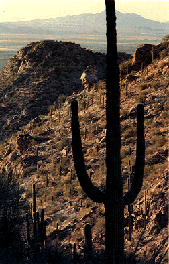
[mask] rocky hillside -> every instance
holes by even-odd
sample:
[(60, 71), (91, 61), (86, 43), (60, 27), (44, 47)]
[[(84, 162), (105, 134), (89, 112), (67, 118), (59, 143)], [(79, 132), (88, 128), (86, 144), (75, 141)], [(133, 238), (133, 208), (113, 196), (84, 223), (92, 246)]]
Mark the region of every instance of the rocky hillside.
[[(19, 92), (29, 90), (26, 82), (35, 75), (35, 80), (33, 84), (33, 95), (29, 100), (33, 99), (36, 92), (36, 99), (42, 100), (37, 95), (43, 96), (45, 90), (45, 98), (38, 103), (40, 107), (46, 99), (47, 89), (51, 80), (46, 72), (41, 73), (45, 77), (44, 86), (38, 86), (41, 79), (36, 71), (35, 65), (39, 65), (33, 55), (31, 57), (34, 68), (33, 72), (28, 75), (26, 66), (29, 61), (28, 57), (20, 66), (23, 74), (19, 77), (25, 76), (25, 85), (23, 90), (21, 85), (17, 91), (18, 73), (14, 76), (14, 87), (9, 86), (1, 91), (5, 92), (1, 108), (14, 110), (14, 105), (18, 110), (17, 102), (22, 102), (22, 112), (25, 108), (25, 115), (21, 115), (22, 133), (13, 134), (9, 139), (0, 144), (0, 167), (7, 176), (9, 182), (15, 178), (19, 183), (21, 195), (20, 201), (24, 201), (29, 206), (32, 202), (32, 184), (36, 181), (37, 199), (37, 209), (45, 208), (45, 218), (48, 222), (47, 231), (48, 238), (47, 243), (56, 243), (56, 227), (59, 226), (59, 244), (63, 249), (70, 243), (77, 243), (78, 254), (82, 253), (84, 242), (83, 228), (85, 223), (91, 223), (93, 236), (93, 246), (96, 251), (104, 250), (105, 231), (104, 226), (104, 209), (103, 205), (96, 204), (86, 197), (79, 184), (74, 168), (71, 148), (70, 101), (75, 97), (79, 102), (79, 115), (83, 148), (87, 170), (93, 182), (104, 189), (106, 172), (105, 161), (105, 127), (106, 123), (105, 114), (105, 80), (99, 81), (96, 86), (88, 92), (84, 90), (68, 95), (60, 101), (59, 107), (51, 102), (49, 114), (36, 109), (36, 118), (33, 118), (24, 125), (22, 118), (27, 116), (25, 106), (29, 97)], [(167, 263), (167, 228), (168, 220), (167, 216), (168, 208), (167, 198), (168, 166), (167, 131), (168, 117), (169, 53), (160, 58), (154, 59), (153, 63), (144, 66), (141, 71), (133, 71), (121, 79), (121, 119), (122, 147), (121, 151), (124, 186), (124, 192), (128, 191), (127, 180), (131, 176), (135, 159), (136, 129), (136, 109), (137, 103), (145, 103), (145, 126), (146, 158), (145, 175), (142, 189), (133, 205), (133, 229), (131, 239), (129, 241), (128, 211), (125, 207), (125, 250), (128, 254), (133, 253), (139, 263)], [(146, 190), (147, 208), (146, 229), (144, 229), (144, 196)], [(80, 57), (78, 63), (80, 70), (76, 69), (79, 77), (84, 68), (81, 62)], [(59, 77), (55, 78), (57, 72), (53, 70), (53, 81), (56, 85)], [(68, 45), (81, 49), (79, 45), (62, 43), (60, 47)], [(7, 124), (11, 125), (10, 112), (4, 116), (9, 120)], [(46, 45), (48, 42), (43, 42), (30, 45)], [(23, 50), (21, 58), (30, 53)], [(1, 73), (5, 74), (5, 69), (9, 69), (9, 63)], [(45, 60), (39, 55), (42, 65)], [(52, 64), (55, 59), (47, 61)], [(13, 93), (10, 100), (10, 90)], [(64, 62), (60, 58), (60, 64)], [(61, 76), (64, 71), (60, 71)], [(18, 54), (13, 60), (17, 59)], [(14, 94), (15, 90), (18, 97)]]
[[(45, 41), (35, 42), (29, 44), (25, 47), (19, 50), (15, 56), (9, 60), (8, 64), (0, 71), (0, 94), (1, 102), (0, 113), (4, 115), (0, 118), (0, 124), (3, 132), (3, 136), (1, 133), (1, 140), (3, 137), (4, 133), (7, 135), (12, 133), (28, 123), (31, 119), (48, 112), (50, 107), (54, 102), (58, 104), (58, 97), (62, 95), (66, 96), (71, 95), (73, 91), (77, 91), (82, 90), (82, 87), (80, 78), (87, 65), (95, 65), (98, 72), (98, 79), (101, 80), (105, 78), (106, 58), (106, 54), (94, 53), (90, 50), (82, 48), (76, 43), (46, 40)], [(119, 62), (122, 62), (132, 56), (120, 52), (119, 57)]]

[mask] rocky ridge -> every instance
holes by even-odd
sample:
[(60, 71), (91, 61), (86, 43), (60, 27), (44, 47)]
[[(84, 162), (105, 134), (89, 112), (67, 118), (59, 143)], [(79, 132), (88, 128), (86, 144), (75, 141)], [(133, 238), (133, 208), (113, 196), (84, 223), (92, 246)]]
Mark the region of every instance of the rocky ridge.
[[(0, 124), (6, 135), (11, 134), (40, 114), (48, 112), (51, 105), (55, 103), (58, 104), (58, 97), (61, 95), (65, 96), (73, 94), (71, 92), (83, 90), (80, 78), (87, 65), (96, 65), (99, 80), (105, 79), (106, 73), (106, 54), (95, 53), (90, 50), (81, 48), (79, 44), (68, 42), (45, 40), (43, 41), (33, 42), (18, 51), (16, 55), (11, 58), (8, 63), (0, 72), (0, 92), (1, 102), (0, 113), (4, 115), (1, 117)], [(122, 62), (132, 56), (123, 53), (119, 53), (119, 62)], [(1, 138), (3, 137), (1, 132)]]

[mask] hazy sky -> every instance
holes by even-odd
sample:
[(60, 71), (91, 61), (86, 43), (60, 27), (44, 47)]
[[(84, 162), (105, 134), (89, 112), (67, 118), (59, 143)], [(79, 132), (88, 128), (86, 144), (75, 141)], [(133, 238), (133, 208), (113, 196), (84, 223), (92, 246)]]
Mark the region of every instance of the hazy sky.
[[(9, 21), (21, 21), (46, 18), (51, 18), (60, 17), (68, 15), (76, 15), (84, 13), (99, 13), (105, 9), (105, 0), (0, 0), (0, 22)], [(117, 10), (123, 13), (135, 13), (142, 16), (146, 18), (158, 21), (163, 22), (169, 21), (169, 0), (135, 0), (116, 0), (116, 10)]]

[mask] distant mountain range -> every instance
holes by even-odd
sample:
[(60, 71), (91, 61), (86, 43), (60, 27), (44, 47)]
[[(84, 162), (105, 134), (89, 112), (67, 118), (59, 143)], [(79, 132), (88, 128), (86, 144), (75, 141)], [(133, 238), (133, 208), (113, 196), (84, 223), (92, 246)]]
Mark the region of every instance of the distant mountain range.
[[(30, 21), (12, 22), (8, 22), (0, 23), (0, 33), (23, 34), (56, 34), (62, 32), (65, 34), (76, 34), (80, 33), (89, 34), (93, 33), (98, 34), (106, 34), (106, 15), (104, 10), (103, 12), (95, 14), (88, 13), (77, 15), (56, 18), (54, 19), (38, 19)], [(162, 23), (144, 18), (139, 15), (132, 13), (123, 13), (116, 11), (117, 21), (117, 30), (119, 35), (131, 35), (129, 36), (135, 35), (146, 34), (153, 35), (155, 34), (163, 36), (169, 33), (169, 22)]]

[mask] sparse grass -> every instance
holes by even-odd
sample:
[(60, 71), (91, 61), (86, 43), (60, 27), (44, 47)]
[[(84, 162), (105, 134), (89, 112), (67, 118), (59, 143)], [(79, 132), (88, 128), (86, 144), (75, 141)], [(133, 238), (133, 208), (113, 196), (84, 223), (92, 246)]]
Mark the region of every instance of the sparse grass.
[(160, 59), (164, 59), (162, 58), (166, 57), (167, 53), (168, 53), (167, 50), (168, 49), (163, 49), (163, 50), (159, 52)]

